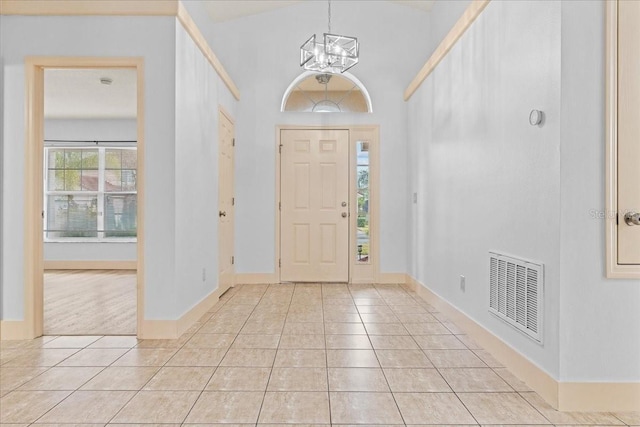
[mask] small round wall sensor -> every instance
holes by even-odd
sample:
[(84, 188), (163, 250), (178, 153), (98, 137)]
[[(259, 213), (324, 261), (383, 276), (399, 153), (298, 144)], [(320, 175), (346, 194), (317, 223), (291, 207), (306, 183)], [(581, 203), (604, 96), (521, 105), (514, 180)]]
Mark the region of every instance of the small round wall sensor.
[(530, 125), (535, 126), (540, 126), (542, 123), (544, 118), (544, 114), (542, 111), (533, 109), (530, 113), (529, 117), (529, 121)]
[(113, 83), (113, 79), (112, 79), (108, 77), (101, 77), (100, 79), (100, 83), (104, 85), (111, 85)]

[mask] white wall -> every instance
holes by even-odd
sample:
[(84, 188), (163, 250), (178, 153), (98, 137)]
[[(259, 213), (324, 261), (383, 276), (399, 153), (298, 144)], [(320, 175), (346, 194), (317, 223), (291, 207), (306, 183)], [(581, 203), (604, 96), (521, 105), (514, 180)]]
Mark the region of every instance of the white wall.
[[(497, 335), (556, 378), (558, 374), (560, 257), (560, 48), (560, 4), (556, 2), (492, 2), (409, 101), (410, 169), (409, 190), (418, 194), (417, 204), (411, 205), (410, 232), (411, 274), (438, 294)], [(488, 313), (488, 250), (494, 250), (545, 263), (545, 305), (544, 346), (538, 345)], [(548, 118), (543, 128), (531, 127), (528, 122), (529, 111), (534, 108), (544, 110)], [(460, 14), (459, 10), (439, 7), (431, 16), (432, 21), (456, 21), (447, 14)], [(459, 275), (466, 275), (466, 293), (459, 289)]]
[[(640, 380), (640, 289), (639, 280), (610, 280), (605, 278), (604, 222), (592, 214), (604, 211), (604, 9), (602, 1), (540, 2), (492, 2), (409, 102), (409, 137), (410, 191), (418, 192), (418, 202), (409, 215), (412, 237), (409, 250), (413, 255), (409, 272), (560, 381), (605, 382), (630, 382)], [(487, 314), (488, 296), (487, 250), (498, 250), (545, 263), (545, 346), (538, 346)], [(528, 126), (528, 111), (535, 108), (546, 112), (546, 123), (540, 129)], [(443, 2), (434, 8), (431, 20), (442, 21), (447, 13), (460, 15), (458, 10)], [(459, 291), (460, 274), (467, 276), (467, 293)]]
[(175, 147), (176, 173), (175, 189), (176, 195), (176, 236), (175, 247), (177, 300), (180, 304), (178, 313), (182, 314), (218, 288), (218, 121), (219, 104), (233, 115), (235, 110), (235, 102), (231, 100), (231, 95), (207, 60), (181, 25), (176, 23), (176, 108), (175, 112), (176, 128), (176, 143)]
[(605, 279), (605, 220), (593, 218), (592, 212), (604, 212), (605, 191), (604, 110), (604, 7), (602, 1), (562, 1), (562, 106), (561, 189), (562, 198), (561, 217), (560, 360), (560, 380), (565, 381), (640, 381), (640, 280)]
[[(406, 272), (406, 144), (406, 107), (401, 96), (405, 87), (429, 54), (415, 47), (426, 43), (429, 32), (426, 13), (389, 2), (341, 1), (332, 3), (333, 31), (358, 37), (361, 44), (361, 62), (351, 70), (369, 90), (373, 101), (374, 114), (328, 114), (280, 113), (279, 109), (283, 94), (290, 83), (302, 71), (298, 65), (299, 47), (313, 32), (320, 35), (326, 30), (326, 2), (304, 2), (266, 13), (204, 27), (202, 31), (241, 90), (241, 100), (238, 104), (236, 150), (236, 249), (237, 271), (241, 273), (270, 273), (275, 269), (275, 197), (276, 125), (380, 124), (381, 138), (381, 272)], [(195, 17), (202, 16), (202, 2), (188, 2), (187, 6)]]
[(20, 320), (23, 316), (23, 278), (24, 132), (25, 126), (24, 109), (24, 57), (32, 55), (98, 56), (132, 56), (143, 57), (145, 61), (145, 126), (146, 144), (145, 163), (146, 167), (145, 220), (146, 227), (145, 258), (146, 272), (145, 317), (149, 319), (164, 319), (175, 312), (174, 259), (174, 210), (174, 194), (175, 40), (175, 18), (167, 17), (41, 17), (3, 16), (0, 31), (0, 46), (4, 61), (4, 86), (3, 173), (2, 197), (4, 206), (2, 251), (3, 277), (2, 302), (4, 319)]
[[(46, 140), (84, 140), (135, 141), (137, 137), (137, 123), (135, 119), (46, 119), (44, 133)], [(73, 261), (104, 260), (135, 261), (137, 257), (136, 250), (136, 243), (110, 242), (89, 243), (79, 242), (45, 242), (44, 247), (44, 261)]]

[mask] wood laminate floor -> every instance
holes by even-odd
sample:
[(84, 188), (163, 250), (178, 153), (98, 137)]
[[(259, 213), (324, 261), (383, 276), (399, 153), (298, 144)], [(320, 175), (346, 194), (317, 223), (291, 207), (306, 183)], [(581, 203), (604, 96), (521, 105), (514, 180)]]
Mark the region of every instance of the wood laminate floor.
[(48, 270), (44, 276), (44, 335), (136, 335), (136, 272), (129, 270)]

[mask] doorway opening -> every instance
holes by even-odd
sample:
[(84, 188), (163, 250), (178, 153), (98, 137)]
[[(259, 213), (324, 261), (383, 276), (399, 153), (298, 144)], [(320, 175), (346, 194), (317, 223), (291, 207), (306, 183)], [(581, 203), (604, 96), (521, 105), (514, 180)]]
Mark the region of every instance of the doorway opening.
[(379, 179), (379, 139), (377, 126), (313, 127), (281, 126), (277, 128), (276, 237), (276, 270), (281, 282), (316, 282), (377, 283), (379, 276), (379, 244), (378, 221)]
[(138, 58), (45, 58), (27, 58), (27, 158), (26, 171), (25, 280), (25, 338), (32, 338), (44, 335), (135, 335), (140, 333), (143, 316), (143, 199), (144, 158), (143, 77), (142, 60)]

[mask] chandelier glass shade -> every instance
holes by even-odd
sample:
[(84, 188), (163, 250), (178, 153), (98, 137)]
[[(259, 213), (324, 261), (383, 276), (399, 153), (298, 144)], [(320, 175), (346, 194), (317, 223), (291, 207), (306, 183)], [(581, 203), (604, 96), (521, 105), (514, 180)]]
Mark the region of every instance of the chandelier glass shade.
[(348, 36), (333, 34), (331, 31), (331, 3), (329, 0), (328, 5), (328, 32), (323, 34), (323, 38), (322, 43), (316, 40), (316, 34), (312, 35), (300, 48), (300, 66), (307, 70), (322, 73), (331, 73), (335, 74), (344, 72), (357, 64), (359, 60), (359, 44), (357, 38)]

